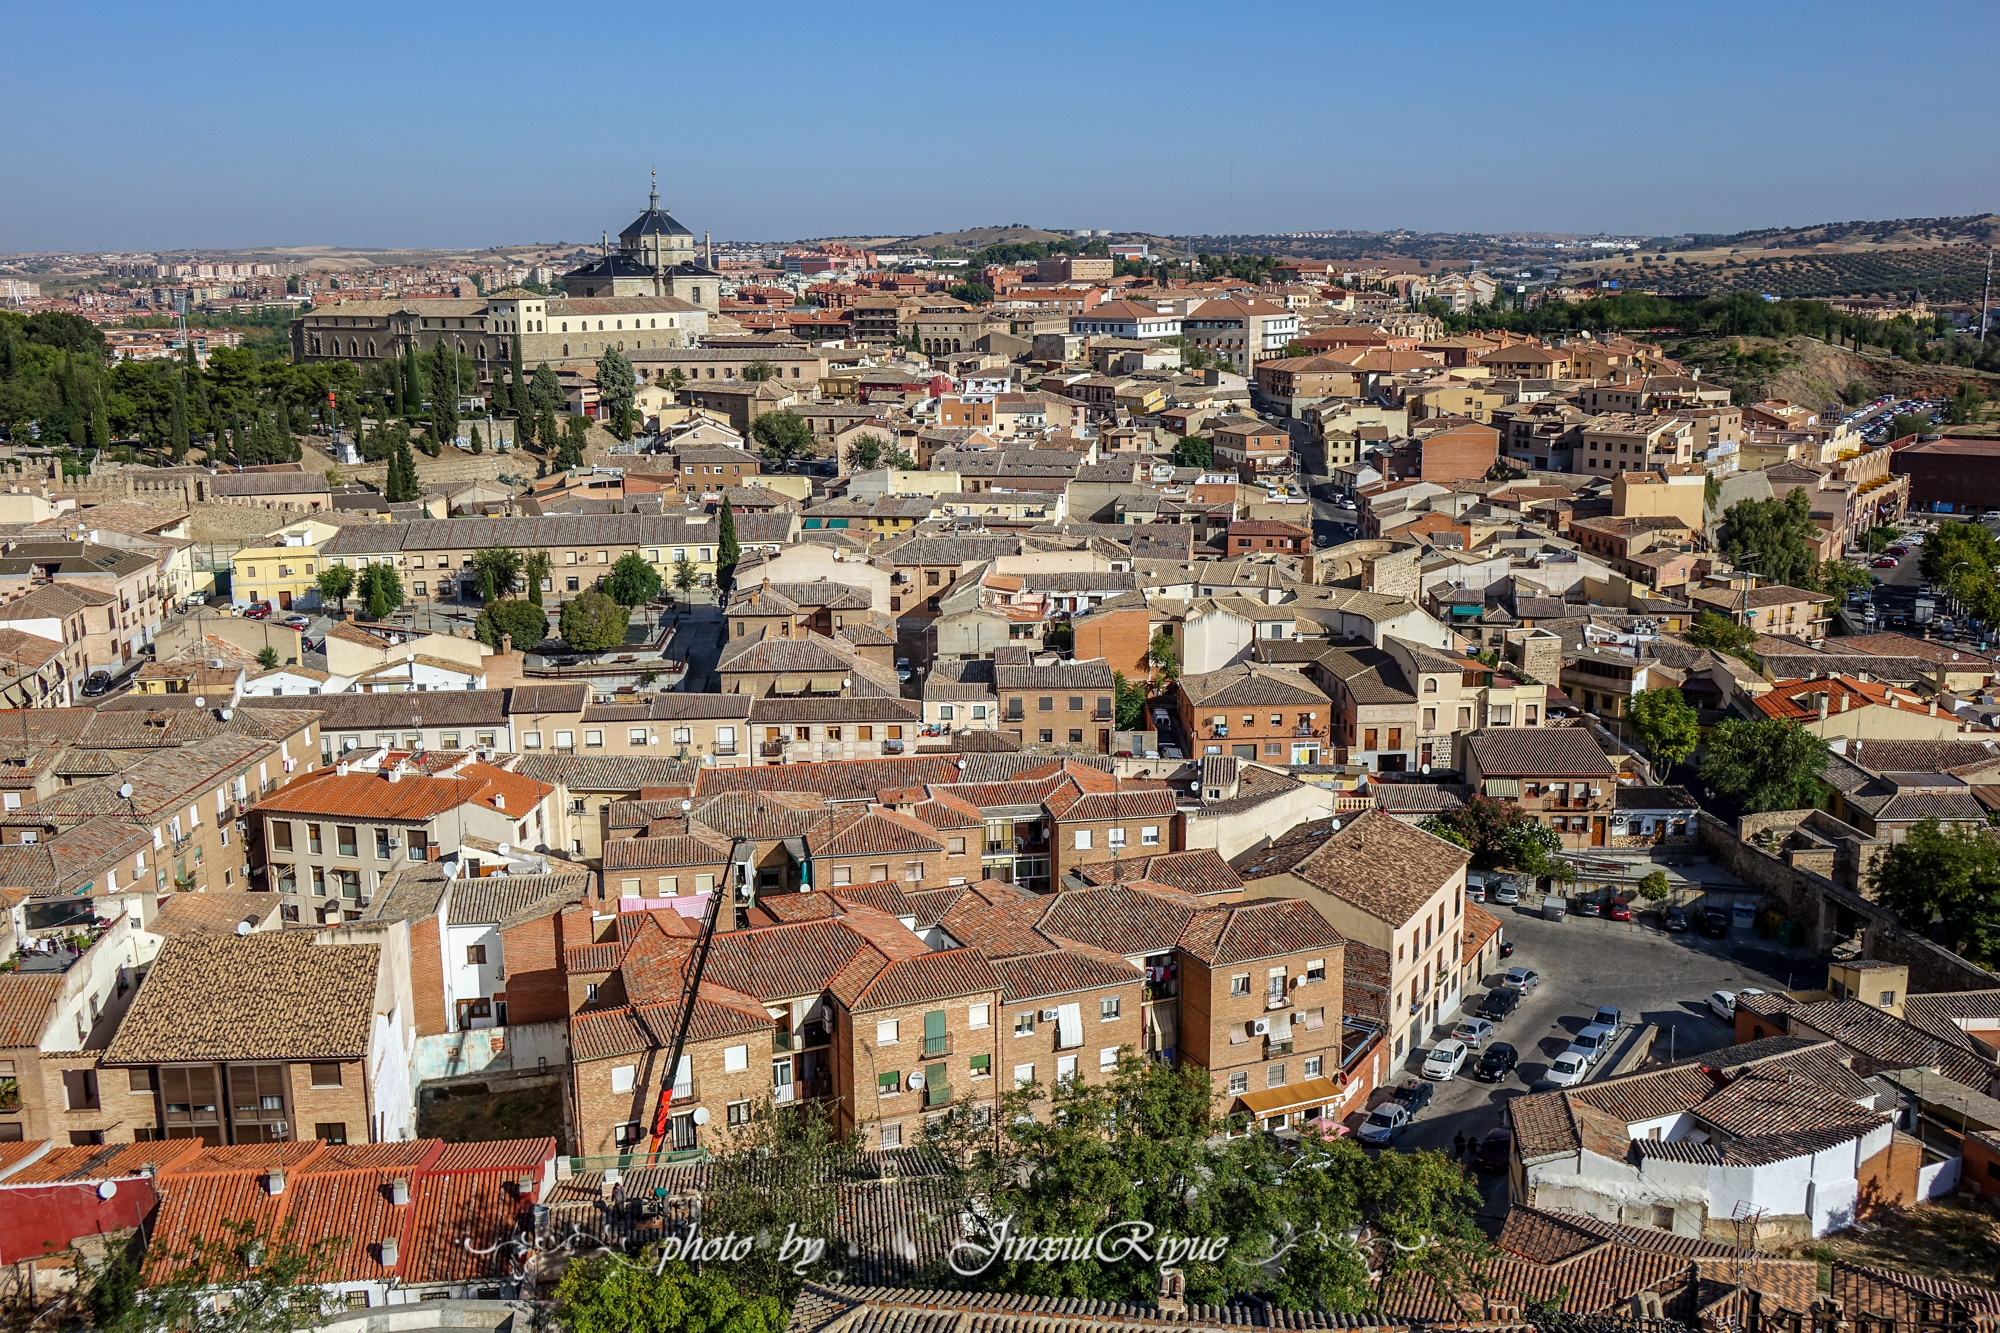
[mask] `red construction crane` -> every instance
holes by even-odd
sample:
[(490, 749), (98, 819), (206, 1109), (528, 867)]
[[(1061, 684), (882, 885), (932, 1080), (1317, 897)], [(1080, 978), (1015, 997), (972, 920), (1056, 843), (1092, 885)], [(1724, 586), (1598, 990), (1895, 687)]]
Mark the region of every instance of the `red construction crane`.
[(655, 1162), (668, 1132), (675, 1085), (700, 986), (725, 900), (734, 897), (739, 870), (747, 884), (749, 847), (742, 847), (740, 855), (732, 855), (731, 873), (725, 876), (725, 882), (711, 891), (682, 996), (679, 1016), (653, 1123), (648, 1155)]

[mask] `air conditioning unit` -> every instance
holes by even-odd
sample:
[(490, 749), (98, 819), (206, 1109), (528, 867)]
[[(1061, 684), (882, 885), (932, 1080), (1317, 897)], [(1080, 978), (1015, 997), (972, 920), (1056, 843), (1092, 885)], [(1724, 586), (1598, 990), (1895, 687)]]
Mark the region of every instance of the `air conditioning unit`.
[(1058, 1010), (1052, 1009), (1042, 1009), (1039, 1014), (1040, 1021), (1045, 1022), (1058, 1022), (1059, 1014)]
[(402, 846), (402, 840), (398, 838), (392, 837), (388, 839), (387, 845), (392, 849), (398, 848)]
[(1271, 1025), (1269, 1019), (1257, 1019), (1250, 1022), (1250, 1031), (1253, 1036), (1263, 1036), (1268, 1035), (1271, 1029)]

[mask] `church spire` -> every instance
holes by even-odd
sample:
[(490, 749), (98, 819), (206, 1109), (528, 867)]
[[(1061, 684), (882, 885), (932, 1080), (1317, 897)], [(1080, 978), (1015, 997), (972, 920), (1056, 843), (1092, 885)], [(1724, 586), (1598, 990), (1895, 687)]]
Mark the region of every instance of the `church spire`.
[(658, 211), (657, 172), (656, 166), (651, 172), (652, 181), (649, 202), (649, 210)]

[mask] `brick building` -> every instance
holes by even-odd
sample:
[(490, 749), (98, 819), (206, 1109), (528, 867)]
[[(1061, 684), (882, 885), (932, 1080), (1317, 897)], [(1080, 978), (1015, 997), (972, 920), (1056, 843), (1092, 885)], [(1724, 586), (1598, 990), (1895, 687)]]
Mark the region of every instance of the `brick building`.
[(1333, 711), (1331, 698), (1301, 671), (1244, 663), (1205, 673), (1180, 677), (1175, 683), (1175, 700), (1182, 731), (1203, 755), (1232, 755), (1274, 763), (1309, 764), (1320, 762), (1319, 755), (1330, 740)]

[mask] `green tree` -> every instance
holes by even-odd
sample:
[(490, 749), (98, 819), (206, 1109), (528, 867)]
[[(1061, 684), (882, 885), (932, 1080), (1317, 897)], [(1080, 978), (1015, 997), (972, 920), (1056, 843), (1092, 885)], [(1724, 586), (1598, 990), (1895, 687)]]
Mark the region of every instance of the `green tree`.
[(483, 643), (496, 649), (500, 648), (502, 635), (510, 636), (513, 647), (526, 650), (548, 637), (548, 619), (540, 605), (531, 601), (509, 598), (499, 598), (488, 602), (475, 622), (474, 635)]
[(721, 505), (719, 517), (716, 578), (716, 588), (721, 591), (727, 591), (733, 584), (735, 572), (741, 553), (732, 506), (726, 494)]
[(476, 456), (484, 453), (484, 441), (479, 426), (475, 424), (470, 427), (470, 452)]
[(596, 653), (623, 643), (629, 626), (629, 611), (611, 598), (598, 591), (587, 591), (563, 605), (559, 621), (561, 639), (573, 650), (580, 653)]
[(604, 590), (614, 601), (628, 608), (636, 608), (648, 604), (659, 594), (662, 584), (661, 575), (636, 551), (629, 551), (622, 555), (612, 566), (605, 580)]
[[(749, 1121), (732, 1131), (723, 1154), (709, 1168), (703, 1208), (703, 1227), (711, 1234), (832, 1237), (840, 1234), (840, 1195), (821, 1182), (863, 1176), (861, 1135), (842, 1135), (833, 1110), (813, 1103), (776, 1105), (768, 1098), (752, 1106)], [(823, 1280), (844, 1262), (836, 1247), (801, 1274), (792, 1260), (780, 1261), (777, 1246), (758, 1249), (728, 1270), (732, 1281), (747, 1295), (773, 1296), (790, 1305), (807, 1277)]]
[(1916, 435), (1935, 433), (1937, 428), (1929, 417), (1915, 414), (1897, 413), (1892, 416), (1887, 438), (1894, 440)]
[(532, 604), (539, 607), (543, 604), (543, 583), (551, 578), (552, 558), (547, 549), (535, 548), (524, 553), (522, 574), (527, 586), (527, 597)]
[(675, 562), (672, 575), (674, 587), (685, 597), (697, 585), (699, 576), (695, 563), (684, 556)]
[(1702, 754), (1700, 773), (1702, 782), (1738, 803), (1747, 813), (1810, 808), (1816, 804), (1828, 748), (1824, 739), (1783, 719), (1731, 720), (1720, 723), (1711, 731)]
[(1506, 829), (1502, 861), (1538, 879), (1549, 878), (1564, 880), (1572, 877), (1573, 871), (1567, 862), (1560, 859), (1561, 837), (1553, 828), (1524, 817)]
[(1640, 894), (1649, 901), (1657, 901), (1665, 899), (1671, 893), (1671, 883), (1663, 870), (1656, 869), (1651, 871), (1642, 878), (1638, 886)]
[(1875, 584), (1869, 571), (1843, 560), (1829, 560), (1820, 562), (1815, 571), (1815, 583), (1818, 590), (1836, 598), (1844, 598), (1850, 591), (1871, 589)]
[(402, 383), (401, 387), (402, 409), (399, 414), (409, 418), (417, 417), (422, 409), (424, 393), (424, 377), (420, 369), (417, 349), (413, 341), (406, 349), (402, 362)]
[(740, 377), (743, 381), (751, 383), (760, 383), (772, 381), (780, 378), (779, 368), (767, 358), (759, 357), (753, 359), (744, 367)]
[(354, 570), (344, 566), (327, 566), (322, 568), (317, 577), (317, 587), (323, 602), (335, 602), (344, 612), (344, 602), (354, 589)]
[(459, 419), (458, 410), (458, 393), (466, 378), (460, 366), (461, 356), (446, 340), (439, 343), (430, 359), (430, 404), (429, 421), (431, 437), (441, 446), (445, 443), (455, 441)]
[(1532, 825), (1534, 821), (1515, 805), (1492, 796), (1475, 793), (1456, 809), (1426, 821), (1423, 827), (1442, 836), (1443, 829), (1459, 835), (1454, 840), (1471, 852), (1476, 863), (1486, 867), (1496, 865), (1511, 853), (1515, 830), (1524, 823)]
[(490, 602), (501, 596), (510, 596), (521, 574), (524, 562), (521, 552), (507, 547), (491, 547), (474, 551), (472, 567), (478, 578), (482, 601)]
[(651, 1249), (638, 1262), (613, 1254), (571, 1260), (555, 1288), (556, 1322), (569, 1333), (781, 1333), (786, 1323), (785, 1310), (774, 1296), (744, 1296), (720, 1270), (698, 1273), (678, 1261), (661, 1263)]
[(1145, 708), (1148, 696), (1146, 685), (1143, 681), (1128, 681), (1122, 672), (1114, 672), (1114, 696), (1115, 726), (1122, 731), (1135, 731), (1143, 728), (1145, 720)]
[(988, 285), (978, 282), (964, 282), (949, 288), (947, 294), (969, 305), (986, 305), (995, 299), (994, 290)]
[(255, 658), (260, 668), (267, 671), (276, 669), (280, 663), (279, 655), (274, 647), (267, 645), (260, 649)]
[(1644, 691), (1632, 699), (1629, 715), (1630, 722), (1640, 741), (1648, 750), (1669, 764), (1678, 764), (1697, 748), (1700, 738), (1699, 724), (1695, 711), (1678, 688), (1669, 687)]
[(808, 423), (794, 412), (787, 410), (758, 416), (752, 424), (752, 433), (765, 458), (781, 465), (812, 456), (815, 450), (815, 442)]
[(532, 411), (527, 382), (524, 378), (520, 336), (516, 334), (511, 338), (510, 353), (511, 386), (509, 393), (509, 408), (515, 416), (525, 418)]
[(1149, 662), (1159, 674), (1163, 681), (1171, 682), (1179, 676), (1179, 666), (1175, 642), (1164, 627), (1150, 639), (1147, 656)]
[(871, 432), (862, 432), (849, 441), (845, 455), (846, 467), (855, 473), (871, 471), (880, 465), (885, 454), (891, 447), (888, 440)]
[(533, 376), (529, 392), (530, 401), (538, 412), (552, 414), (563, 412), (566, 408), (567, 399), (558, 375), (545, 362), (539, 364)]
[(1691, 644), (1717, 651), (1735, 653), (1747, 650), (1757, 637), (1756, 631), (1740, 625), (1720, 613), (1705, 610), (1698, 613), (1694, 622), (1684, 633), (1683, 637)]
[(408, 438), (406, 434), (396, 442), (394, 456), (389, 476), (395, 489), (389, 489), (389, 485), (385, 485), (385, 496), (392, 502), (407, 502), (419, 499), (423, 493)]
[(371, 620), (380, 622), (404, 602), (404, 592), (400, 576), (392, 566), (380, 562), (362, 568), (356, 584), (356, 594), (361, 600)]
[(1721, 545), (1724, 554), (1739, 566), (1747, 562), (1764, 578), (1772, 583), (1812, 588), (1821, 531), (1811, 518), (1808, 490), (1800, 486), (1782, 500), (1742, 500), (1731, 506), (1724, 516)]
[(1177, 467), (1211, 469), (1214, 465), (1212, 442), (1204, 437), (1190, 435), (1181, 437), (1175, 445), (1172, 454), (1172, 462)]
[(1932, 817), (1916, 824), (1880, 858), (1870, 876), (1874, 899), (1894, 911), (1904, 928), (1939, 941), (1973, 961), (1988, 964), (2000, 961), (2000, 845), (1989, 827), (1960, 824), (1944, 825)]
[(1946, 413), (1946, 423), (1953, 425), (1965, 425), (1977, 422), (1983, 414), (1985, 394), (1975, 383), (1967, 382), (1960, 384), (1947, 404)]
[(631, 438), (633, 412), (636, 393), (636, 375), (629, 359), (620, 351), (607, 347), (597, 364), (597, 378), (600, 408), (608, 417), (608, 427), (617, 438), (624, 440)]

